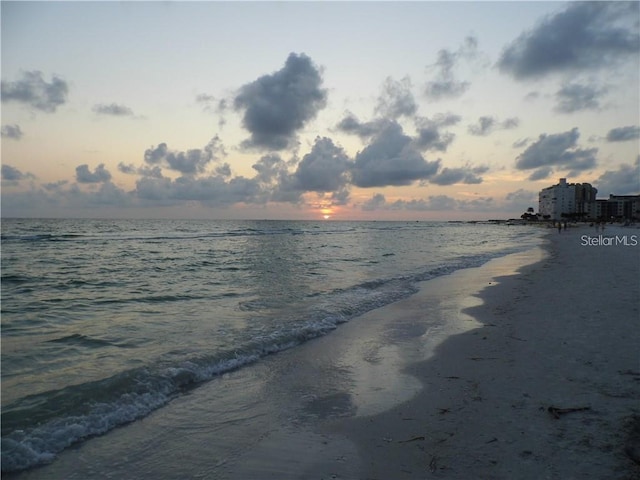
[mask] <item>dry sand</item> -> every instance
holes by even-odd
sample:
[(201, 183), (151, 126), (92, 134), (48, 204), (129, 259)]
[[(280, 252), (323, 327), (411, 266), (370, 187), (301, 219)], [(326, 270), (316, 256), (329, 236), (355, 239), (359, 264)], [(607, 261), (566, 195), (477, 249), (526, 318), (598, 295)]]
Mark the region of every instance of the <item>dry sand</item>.
[[(639, 479), (640, 466), (630, 458), (640, 450), (638, 424), (640, 416), (640, 246), (604, 245), (595, 230), (584, 227), (561, 232), (550, 231), (545, 247), (493, 260), (479, 268), (467, 269), (423, 283), (419, 294), (371, 312), (340, 327), (338, 331), (209, 382), (141, 420), (63, 452), (53, 464), (14, 476), (20, 479), (59, 479), (138, 478), (255, 480), (328, 479), (378, 480), (427, 479)], [(608, 228), (605, 237), (617, 235), (640, 241), (640, 230)], [(602, 245), (584, 246), (583, 235), (595, 240)], [(575, 410), (549, 413), (549, 407)]]

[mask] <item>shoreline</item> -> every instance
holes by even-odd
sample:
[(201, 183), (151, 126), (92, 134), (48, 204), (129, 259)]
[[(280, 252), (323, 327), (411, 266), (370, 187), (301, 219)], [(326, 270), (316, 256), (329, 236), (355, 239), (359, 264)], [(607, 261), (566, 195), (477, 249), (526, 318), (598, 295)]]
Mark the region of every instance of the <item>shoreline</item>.
[[(340, 326), (338, 331), (208, 382), (145, 418), (66, 450), (50, 465), (6, 477), (23, 479), (66, 478), (209, 478), (235, 480), (442, 478), (540, 479), (599, 478), (630, 479), (640, 471), (624, 452), (627, 424), (634, 413), (640, 417), (640, 357), (640, 332), (619, 316), (638, 317), (638, 288), (625, 290), (606, 287), (612, 279), (637, 287), (638, 262), (629, 261), (638, 247), (579, 247), (580, 234), (592, 232), (571, 229), (559, 235), (552, 231), (545, 238), (545, 246), (493, 259), (486, 264), (422, 282), (420, 291), (407, 299), (379, 308)], [(596, 310), (601, 303), (584, 275), (601, 275), (599, 290), (610, 298), (598, 315), (617, 318), (593, 345), (599, 325)], [(554, 418), (546, 409), (550, 406), (561, 408), (590, 407)], [(543, 295), (555, 297), (564, 297), (557, 305), (537, 300)], [(595, 258), (587, 265), (582, 265), (586, 251)], [(562, 289), (563, 280), (579, 290)], [(574, 308), (577, 297), (584, 309)], [(610, 266), (619, 262), (617, 271)]]

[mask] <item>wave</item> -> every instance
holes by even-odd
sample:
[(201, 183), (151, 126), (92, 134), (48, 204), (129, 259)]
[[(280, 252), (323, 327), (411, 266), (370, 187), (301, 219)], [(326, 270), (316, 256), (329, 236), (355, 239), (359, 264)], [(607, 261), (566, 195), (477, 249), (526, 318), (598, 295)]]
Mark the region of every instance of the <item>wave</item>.
[(48, 233), (44, 234), (30, 234), (18, 235), (0, 234), (0, 240), (5, 241), (20, 241), (29, 242), (52, 241), (61, 241), (76, 240), (87, 236), (80, 234), (51, 234)]
[[(503, 251), (498, 253), (459, 258), (445, 264), (406, 275), (369, 281), (350, 287), (310, 297), (297, 309), (288, 313), (292, 318), (275, 319), (267, 331), (262, 322), (256, 322), (256, 330), (247, 332), (247, 337), (230, 350), (204, 353), (197, 356), (155, 364), (122, 372), (102, 380), (75, 385), (23, 398), (2, 408), (2, 472), (23, 470), (52, 461), (58, 453), (76, 443), (144, 417), (189, 390), (222, 374), (253, 363), (267, 356), (299, 345), (337, 329), (339, 325), (367, 312), (407, 297), (417, 291), (419, 282), (450, 273), (459, 269), (479, 266), (492, 258), (510, 253)], [(73, 333), (50, 341), (83, 345), (89, 347), (101, 347), (104, 341)], [(256, 305), (244, 304), (244, 308), (253, 310)]]
[(99, 347), (114, 346), (118, 346), (118, 345), (108, 341), (101, 339), (97, 338), (93, 338), (85, 335), (79, 334), (72, 334), (58, 338), (53, 339), (46, 341), (49, 343), (58, 343), (71, 345), (75, 345), (93, 348)]

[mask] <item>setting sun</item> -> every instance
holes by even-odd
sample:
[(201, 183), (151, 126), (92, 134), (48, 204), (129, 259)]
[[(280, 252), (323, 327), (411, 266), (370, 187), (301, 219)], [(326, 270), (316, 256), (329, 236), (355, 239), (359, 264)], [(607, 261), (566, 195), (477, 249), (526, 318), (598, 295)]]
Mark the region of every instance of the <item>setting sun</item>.
[(330, 217), (330, 215), (326, 214), (322, 216), (324, 217), (323, 218), (326, 220), (328, 220)]

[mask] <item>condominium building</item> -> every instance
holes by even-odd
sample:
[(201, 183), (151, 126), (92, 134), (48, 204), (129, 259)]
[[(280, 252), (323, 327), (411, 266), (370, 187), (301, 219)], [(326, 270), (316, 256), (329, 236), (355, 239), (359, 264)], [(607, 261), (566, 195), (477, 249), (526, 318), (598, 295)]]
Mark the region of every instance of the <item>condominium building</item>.
[(592, 218), (599, 219), (629, 219), (640, 218), (640, 195), (615, 195), (611, 194), (608, 199), (598, 199), (596, 203), (596, 208)]
[(560, 220), (567, 215), (571, 215), (588, 217), (595, 208), (597, 189), (586, 183), (567, 183), (566, 178), (561, 178), (558, 184), (546, 188), (540, 191), (539, 196), (539, 214), (545, 218), (549, 218), (553, 220)]

